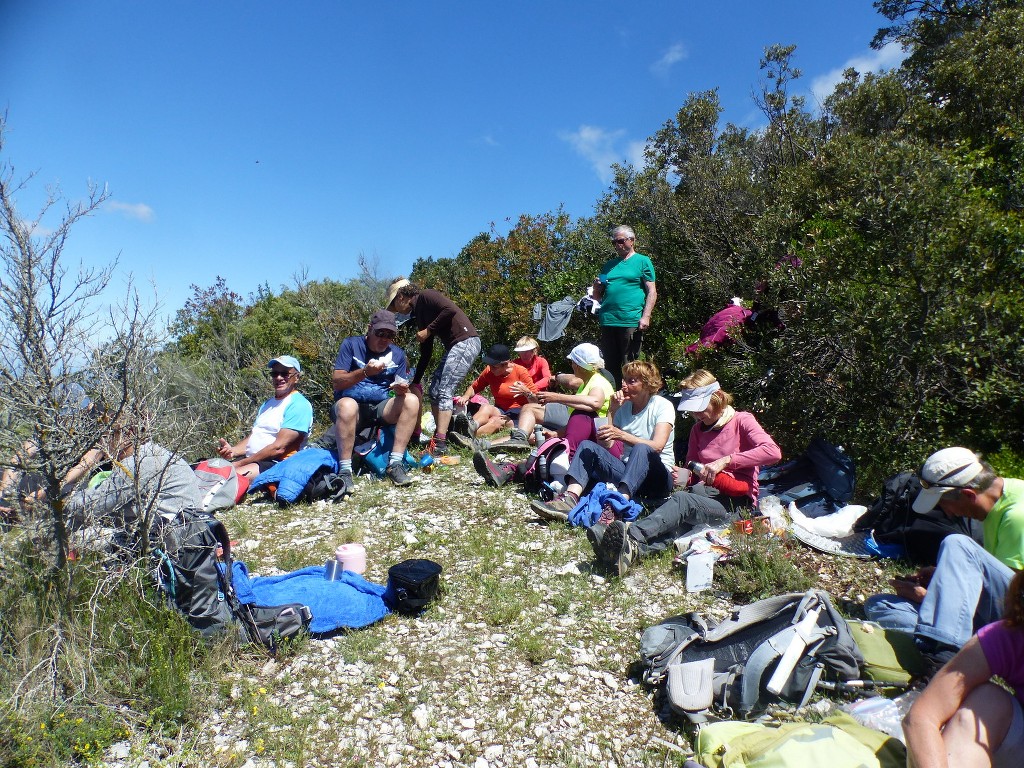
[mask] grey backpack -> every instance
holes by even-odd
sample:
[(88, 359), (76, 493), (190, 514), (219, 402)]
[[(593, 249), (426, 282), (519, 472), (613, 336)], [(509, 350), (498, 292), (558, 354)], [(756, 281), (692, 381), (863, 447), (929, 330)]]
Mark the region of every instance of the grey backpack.
[(736, 609), (731, 615), (717, 624), (696, 613), (672, 617), (646, 629), (641, 637), (640, 652), (646, 684), (665, 686), (671, 708), (697, 725), (716, 717), (751, 717), (773, 702), (784, 701), (804, 706), (820, 680), (840, 682), (858, 678), (863, 659), (844, 619), (834, 609), (825, 591), (811, 590), (805, 593), (791, 593), (769, 598)]
[(310, 608), (301, 604), (266, 606), (240, 603), (235, 594), (231, 576), (232, 566), (230, 540), (223, 523), (207, 512), (187, 509), (180, 511), (172, 521), (163, 520), (156, 532), (152, 551), (157, 560), (156, 578), (170, 605), (183, 613), (187, 621), (207, 639), (224, 632), (233, 632), (244, 641), (260, 644), (274, 653), (282, 641), (307, 632), (312, 619)]

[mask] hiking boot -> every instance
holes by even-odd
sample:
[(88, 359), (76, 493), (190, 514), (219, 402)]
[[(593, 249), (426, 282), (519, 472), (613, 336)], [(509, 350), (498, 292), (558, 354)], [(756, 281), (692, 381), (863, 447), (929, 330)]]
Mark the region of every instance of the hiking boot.
[(332, 497), (332, 501), (339, 501), (353, 493), (354, 489), (354, 479), (351, 471), (340, 471), (337, 476), (336, 490)]
[(475, 430), (471, 430), (469, 423), (474, 421), (465, 412), (455, 413), (452, 419), (450, 427), (448, 432), (449, 436), (459, 434), (471, 438)]
[(527, 435), (523, 430), (517, 428), (513, 428), (508, 439), (503, 442), (492, 444), (493, 449), (516, 451), (528, 451), (532, 448)]
[(598, 523), (591, 526), (586, 529), (586, 535), (588, 540), (591, 545), (596, 557), (600, 560), (601, 556), (601, 542), (607, 529), (607, 525)]
[(632, 565), (638, 558), (639, 550), (637, 544), (627, 533), (629, 524), (617, 519), (607, 527), (600, 542), (599, 560), (605, 564), (619, 576), (624, 576)]
[(545, 501), (538, 499), (531, 501), (531, 509), (544, 519), (558, 521), (567, 521), (569, 512), (574, 508), (575, 504), (571, 504), (563, 496), (559, 496), (550, 501)]
[(427, 453), (434, 457), (444, 456), (447, 452), (447, 446), (446, 442), (437, 441), (435, 437), (432, 437), (428, 444)]
[(497, 487), (501, 487), (513, 477), (515, 472), (515, 466), (511, 464), (499, 464), (493, 461), (485, 452), (477, 450), (473, 456), (473, 463), (476, 470), (485, 480), (490, 485)]
[(475, 439), (460, 432), (449, 431), (447, 437), (453, 442), (463, 448), (471, 450), (476, 450), (477, 448)]
[(402, 462), (390, 463), (385, 472), (386, 477), (391, 480), (394, 485), (398, 487), (406, 487), (414, 482), (409, 476)]

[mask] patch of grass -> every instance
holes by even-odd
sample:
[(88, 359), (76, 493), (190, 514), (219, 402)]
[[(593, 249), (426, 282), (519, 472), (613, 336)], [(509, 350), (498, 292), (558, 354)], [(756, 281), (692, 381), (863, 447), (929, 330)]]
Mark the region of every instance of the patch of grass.
[[(191, 727), (205, 709), (223, 654), (219, 645), (208, 647), (177, 613), (167, 608), (150, 583), (143, 563), (111, 568), (87, 557), (67, 573), (59, 599), (55, 590), (40, 591), (45, 583), (34, 573), (15, 568), (7, 569), (0, 580), (3, 652), (0, 656), (0, 690), (21, 692), (18, 699), (5, 699), (0, 710), (0, 766), (55, 765), (96, 762), (108, 746), (127, 737), (140, 724), (153, 734), (177, 733), (184, 727)], [(62, 692), (56, 706), (49, 693)]]

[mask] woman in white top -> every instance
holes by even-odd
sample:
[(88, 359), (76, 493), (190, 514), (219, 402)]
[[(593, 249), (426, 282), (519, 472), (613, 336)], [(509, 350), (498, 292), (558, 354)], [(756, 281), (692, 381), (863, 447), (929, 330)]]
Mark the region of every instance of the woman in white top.
[(553, 519), (565, 519), (585, 490), (600, 482), (614, 483), (618, 491), (628, 498), (639, 496), (657, 498), (669, 495), (673, 487), (674, 441), (675, 410), (670, 401), (656, 394), (662, 387), (663, 380), (656, 366), (649, 361), (631, 361), (622, 368), (623, 386), (612, 396), (609, 409), (612, 422), (597, 429), (598, 442), (586, 441), (580, 444), (566, 475), (567, 487), (561, 495), (550, 502), (535, 501), (530, 505), (539, 515)]

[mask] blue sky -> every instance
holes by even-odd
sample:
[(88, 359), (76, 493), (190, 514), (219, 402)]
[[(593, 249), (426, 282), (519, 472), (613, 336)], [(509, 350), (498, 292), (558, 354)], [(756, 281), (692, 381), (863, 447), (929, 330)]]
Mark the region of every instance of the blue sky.
[(0, 107), (7, 115), (4, 158), (18, 177), (37, 174), (17, 200), (22, 217), (34, 218), (48, 185), (58, 184), (69, 199), (81, 198), (90, 180), (108, 187), (110, 199), (100, 211), (74, 229), (65, 254), (90, 265), (120, 260), (113, 292), (123, 291), (129, 272), (147, 297), (155, 295), (168, 315), (183, 305), (192, 283), (206, 287), (219, 275), (244, 296), (266, 281), (275, 291), (303, 269), (311, 279), (356, 277), (359, 255), (376, 260), (381, 276), (406, 275), (416, 257), (452, 257), (475, 235), (494, 227), (502, 234), (522, 213), (541, 214), (562, 206), (574, 218), (588, 215), (610, 179), (609, 165), (638, 159), (645, 140), (676, 112), (689, 93), (718, 87), (726, 121), (757, 128), (763, 121), (751, 98), (760, 81), (759, 59), (768, 44), (797, 44), (796, 64), (805, 73), (796, 90), (827, 93), (845, 66), (871, 71), (898, 65), (899, 50), (871, 51), (869, 41), (884, 21), (866, 0), (562, 2), (551, 0), (357, 3), (339, 0), (177, 2), (0, 0)]

